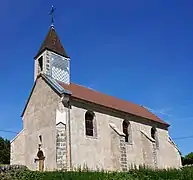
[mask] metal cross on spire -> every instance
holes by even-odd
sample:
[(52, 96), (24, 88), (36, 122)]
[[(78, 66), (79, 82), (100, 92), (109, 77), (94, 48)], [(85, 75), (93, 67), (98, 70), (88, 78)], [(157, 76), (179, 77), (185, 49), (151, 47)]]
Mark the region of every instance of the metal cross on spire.
[(55, 9), (53, 5), (52, 6), (51, 10), (49, 14), (51, 17), (51, 27), (54, 27), (54, 13)]

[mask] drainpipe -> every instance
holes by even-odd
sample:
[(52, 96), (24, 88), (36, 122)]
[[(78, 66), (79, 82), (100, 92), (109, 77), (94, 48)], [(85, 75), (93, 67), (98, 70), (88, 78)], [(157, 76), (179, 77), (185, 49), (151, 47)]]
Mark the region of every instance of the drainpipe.
[(71, 146), (71, 128), (70, 113), (70, 102), (69, 100), (67, 105), (68, 107), (67, 106), (68, 112), (68, 129), (69, 135), (68, 133), (69, 141), (69, 163), (70, 167), (69, 168), (71, 172), (72, 168), (72, 161)]
[(69, 169), (71, 172), (72, 168), (72, 163), (71, 156), (72, 158), (71, 153), (71, 131), (70, 116), (70, 100), (69, 95), (64, 95), (63, 93), (62, 98), (62, 102), (63, 102), (66, 107), (67, 105), (67, 127), (68, 131), (66, 132), (68, 132), (67, 136), (68, 142), (68, 146), (67, 150), (68, 154), (68, 159), (67, 157), (69, 165)]

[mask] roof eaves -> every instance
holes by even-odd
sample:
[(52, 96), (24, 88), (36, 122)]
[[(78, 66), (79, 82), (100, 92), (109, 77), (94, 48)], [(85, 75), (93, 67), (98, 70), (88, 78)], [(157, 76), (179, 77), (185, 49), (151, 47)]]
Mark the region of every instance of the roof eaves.
[(37, 76), (37, 77), (34, 83), (29, 96), (26, 103), (22, 112), (21, 117), (23, 117), (25, 111), (29, 102), (29, 101), (34, 89), (37, 82), (37, 79), (41, 76)]
[(160, 121), (162, 122), (160, 123), (167, 125), (169, 128), (170, 124), (159, 118), (156, 114), (152, 112), (146, 107), (142, 105), (140, 105), (140, 106), (153, 115)]
[[(157, 120), (155, 120), (151, 118), (145, 117), (147, 116), (142, 116), (126, 111), (118, 109), (118, 108), (106, 106), (104, 105), (102, 105), (98, 103), (90, 101), (87, 99), (88, 100), (75, 96), (74, 97), (72, 93), (72, 97), (76, 99), (77, 100), (79, 100), (83, 102), (87, 102), (98, 105), (101, 107), (103, 107), (111, 109), (111, 111), (114, 110), (116, 112), (126, 113), (131, 115), (135, 117), (143, 118), (145, 120), (151, 121), (155, 123), (159, 123), (157, 124), (163, 125), (167, 127), (171, 126), (170, 125), (164, 121), (160, 119), (159, 121)], [(152, 112), (151, 114), (153, 114)]]
[(60, 53), (50, 48), (46, 47), (44, 48), (39, 52), (37, 54), (34, 58), (35, 59), (46, 50), (50, 51), (57, 54), (66, 58), (70, 58), (70, 56), (69, 56), (65, 53), (66, 54)]
[(24, 129), (23, 129), (18, 133), (17, 134), (11, 141), (10, 139), (10, 143), (13, 143), (11, 142), (15, 141), (15, 139), (17, 139), (19, 135), (21, 135), (24, 131)]
[(49, 85), (50, 85), (60, 94), (67, 94), (71, 95), (72, 93), (72, 92), (65, 89), (54, 79), (49, 76), (48, 76), (44, 74), (42, 74), (42, 76), (46, 81)]
[(56, 90), (58, 94), (62, 95), (63, 94), (67, 94), (71, 95), (72, 93), (69, 91), (65, 89), (61, 86), (60, 87), (59, 83), (52, 78), (47, 76), (46, 75), (41, 73), (41, 74), (38, 75), (33, 86), (29, 96), (26, 103), (21, 115), (22, 118), (23, 116), (28, 104), (34, 89), (37, 82), (37, 78), (38, 80), (41, 76), (48, 84), (49, 85), (55, 90)]

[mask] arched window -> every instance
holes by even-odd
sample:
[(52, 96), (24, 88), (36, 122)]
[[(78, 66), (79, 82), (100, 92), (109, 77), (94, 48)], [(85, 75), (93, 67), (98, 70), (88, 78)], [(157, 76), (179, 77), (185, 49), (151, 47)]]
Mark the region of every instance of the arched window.
[(125, 142), (127, 142), (131, 144), (132, 142), (131, 126), (131, 124), (129, 122), (129, 121), (124, 120), (122, 125), (123, 127), (123, 132), (125, 135)]
[(157, 128), (153, 127), (151, 129), (151, 136), (155, 141), (156, 137), (156, 129)]
[(156, 147), (159, 148), (158, 136), (157, 131), (155, 127), (152, 127), (151, 130), (151, 136), (155, 141)]
[(91, 111), (87, 111), (85, 114), (85, 121), (86, 135), (89, 136), (93, 136), (94, 135), (94, 131), (93, 122), (95, 114)]
[(125, 142), (128, 142), (128, 136), (129, 138), (128, 131), (128, 125), (129, 127), (128, 121), (127, 123), (124, 119), (122, 126), (123, 124), (123, 132), (125, 135)]

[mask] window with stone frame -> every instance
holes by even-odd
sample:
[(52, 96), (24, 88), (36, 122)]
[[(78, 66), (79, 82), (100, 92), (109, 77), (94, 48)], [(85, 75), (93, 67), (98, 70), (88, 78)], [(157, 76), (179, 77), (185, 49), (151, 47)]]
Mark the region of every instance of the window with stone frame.
[(152, 127), (151, 130), (151, 136), (155, 141), (157, 149), (159, 147), (158, 136), (157, 129), (154, 127)]
[(94, 136), (94, 119), (95, 115), (94, 112), (90, 111), (87, 111), (85, 114), (85, 125), (86, 135), (89, 136)]
[(157, 128), (153, 127), (151, 129), (151, 136), (155, 141), (156, 136), (155, 138), (156, 134), (156, 129)]
[(124, 120), (122, 124), (123, 128), (123, 132), (125, 135), (125, 142), (130, 143), (131, 145), (132, 141), (132, 136), (131, 125), (129, 121), (125, 120)]

